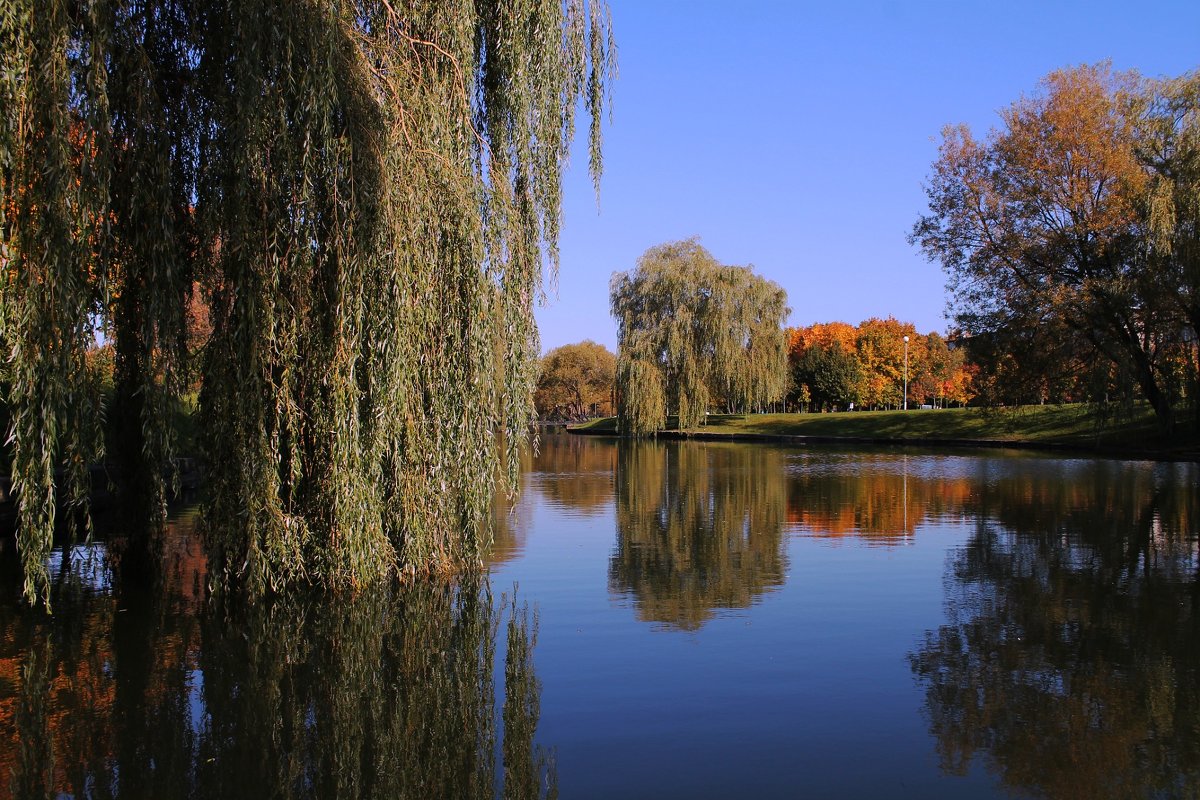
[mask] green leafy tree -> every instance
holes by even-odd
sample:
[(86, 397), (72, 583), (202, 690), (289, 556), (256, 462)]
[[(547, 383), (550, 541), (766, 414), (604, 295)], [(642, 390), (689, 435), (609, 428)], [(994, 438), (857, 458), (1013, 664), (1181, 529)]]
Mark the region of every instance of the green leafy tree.
[(614, 274), (611, 286), (611, 310), (618, 323), (618, 424), (623, 433), (638, 436), (650, 435), (665, 426), (667, 413), (677, 413), (680, 428), (698, 426), (715, 399), (721, 399), (730, 410), (751, 410), (782, 398), (787, 388), (786, 343), (782, 325), (788, 313), (785, 293), (777, 284), (755, 275), (750, 268), (721, 265), (695, 238), (651, 247), (640, 259), (634, 271)]
[(851, 402), (859, 402), (860, 388), (865, 383), (864, 372), (854, 353), (845, 351), (839, 343), (835, 342), (827, 347), (819, 345), (810, 346), (793, 365), (793, 381), (797, 386), (806, 387), (812, 404), (822, 410), (845, 409)]

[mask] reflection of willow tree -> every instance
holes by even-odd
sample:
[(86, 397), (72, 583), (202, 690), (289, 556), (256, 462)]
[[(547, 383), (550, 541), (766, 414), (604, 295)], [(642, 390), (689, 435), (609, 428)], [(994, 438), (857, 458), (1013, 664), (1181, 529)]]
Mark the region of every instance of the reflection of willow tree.
[[(330, 614), (322, 604), (287, 602), (251, 613), (238, 625), (211, 618), (201, 659), (210, 724), (200, 748), (200, 796), (456, 797), (491, 797), (494, 791), (496, 742), (493, 671), (497, 620), (490, 597), (473, 589), (415, 588), (398, 595), (380, 591), (355, 598), (342, 613)], [(525, 622), (519, 618), (508, 626), (510, 641), (505, 688), (519, 691), (504, 707), (504, 768), (535, 797), (548, 763), (533, 748), (538, 689), (528, 652), (532, 645)]]
[(822, 463), (803, 463), (800, 469), (791, 471), (787, 483), (788, 522), (816, 537), (858, 536), (870, 543), (894, 544), (906, 541), (924, 521), (958, 510), (971, 492), (971, 480), (959, 475), (924, 474), (915, 470), (909, 471), (907, 458), (902, 456), (866, 456), (855, 454), (853, 469), (841, 467), (830, 469)]
[(641, 618), (690, 630), (700, 627), (717, 608), (748, 608), (758, 595), (783, 583), (785, 565), (781, 544), (785, 507), (783, 460), (778, 452), (767, 448), (626, 441), (617, 451), (617, 543), (610, 567), (611, 590), (633, 594)]
[[(537, 633), (527, 610), (509, 604), (499, 611), (486, 588), (421, 585), (403, 589), (376, 588), (347, 601), (293, 597), (224, 614), (214, 608), (199, 617), (180, 613), (169, 597), (120, 603), (110, 596), (58, 598), (54, 620), (8, 607), (0, 611), (0, 725), (0, 748), (13, 789), (27, 789), (35, 795), (194, 797), (494, 797), (501, 789), (496, 754), (502, 753), (504, 797), (535, 797), (555, 791), (552, 763), (533, 741), (539, 714), (540, 685), (533, 672), (532, 653)], [(495, 667), (498, 627), (507, 616), (504, 710), (496, 709)]]
[(532, 462), (531, 482), (544, 499), (553, 504), (585, 514), (597, 513), (611, 502), (613, 497), (613, 476), (617, 461), (617, 449), (614, 443), (584, 436), (554, 435), (542, 439), (539, 452)]
[(1059, 463), (1056, 481), (1035, 473), (1000, 479), (980, 495), (980, 511), (1000, 524), (983, 523), (952, 564), (956, 591), (947, 599), (948, 624), (929, 634), (910, 662), (927, 690), (926, 706), (945, 770), (962, 773), (978, 752), (1008, 789), (1056, 798), (1198, 796), (1200, 790), (1200, 582), (1196, 528), (1200, 508), (1193, 479), (1128, 465), (1096, 463), (1080, 469)]

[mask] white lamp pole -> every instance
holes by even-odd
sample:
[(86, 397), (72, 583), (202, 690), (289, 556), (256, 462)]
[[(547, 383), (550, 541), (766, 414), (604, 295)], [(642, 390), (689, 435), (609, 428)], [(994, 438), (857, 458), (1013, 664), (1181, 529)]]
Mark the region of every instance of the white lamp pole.
[(904, 382), (903, 405), (903, 410), (907, 411), (907, 397), (908, 375), (908, 350), (909, 336), (905, 335), (903, 338), (904, 344), (904, 354), (905, 358), (904, 371)]

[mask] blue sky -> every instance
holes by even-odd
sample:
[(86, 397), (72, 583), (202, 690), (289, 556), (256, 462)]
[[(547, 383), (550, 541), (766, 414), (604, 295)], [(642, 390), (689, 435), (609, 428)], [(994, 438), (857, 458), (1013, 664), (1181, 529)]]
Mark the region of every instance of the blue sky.
[(894, 315), (924, 330), (946, 330), (944, 275), (904, 241), (909, 228), (926, 207), (922, 188), (944, 124), (964, 122), (981, 132), (997, 123), (997, 113), (1055, 68), (1110, 59), (1116, 69), (1172, 76), (1200, 67), (1200, 2), (956, 2), (824, 3), (756, 1), (609, 0), (620, 53), (613, 125), (606, 127), (605, 168), (598, 215), (582, 147), (577, 145), (566, 180), (561, 274), (537, 314), (544, 350), (589, 338), (616, 349), (616, 329), (607, 309), (610, 274), (633, 268), (640, 253), (654, 244), (695, 235), (724, 263), (747, 264), (787, 289), (794, 324)]

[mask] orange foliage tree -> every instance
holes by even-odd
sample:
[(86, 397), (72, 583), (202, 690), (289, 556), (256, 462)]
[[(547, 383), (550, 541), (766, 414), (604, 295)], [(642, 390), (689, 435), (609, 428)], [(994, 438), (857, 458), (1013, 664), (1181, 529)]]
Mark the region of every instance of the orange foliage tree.
[[(915, 224), (910, 240), (948, 272), (957, 324), (973, 336), (987, 337), (999, 344), (997, 364), (1025, 337), (1040, 339), (1039, 350), (1047, 354), (1059, 346), (1065, 334), (1108, 363), (1107, 374), (1137, 387), (1167, 429), (1182, 393), (1177, 363), (1193, 363), (1199, 307), (1187, 300), (1200, 283), (1196, 243), (1197, 131), (1200, 127), (1200, 78), (1194, 74), (1175, 81), (1155, 82), (1099, 64), (1056, 71), (1044, 78), (1036, 93), (1021, 98), (1001, 113), (1001, 126), (980, 140), (965, 126), (948, 127), (928, 184), (929, 212)], [(1116, 385), (1111, 379), (1096, 388), (1102, 397)], [(1048, 376), (1064, 370), (1050, 357)]]

